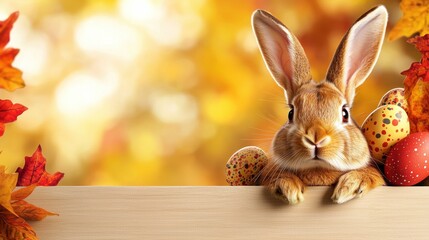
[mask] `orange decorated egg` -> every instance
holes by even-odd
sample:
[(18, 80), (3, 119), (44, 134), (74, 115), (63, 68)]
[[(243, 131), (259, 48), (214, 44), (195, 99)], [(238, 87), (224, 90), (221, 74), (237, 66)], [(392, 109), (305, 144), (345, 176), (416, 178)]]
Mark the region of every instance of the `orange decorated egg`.
[(389, 105), (396, 105), (403, 108), (405, 110), (407, 110), (408, 105), (406, 100), (404, 96), (404, 88), (395, 88), (390, 90), (382, 97), (378, 106)]
[(257, 147), (253, 146), (249, 146), (241, 149), (234, 153), (230, 158), (226, 164), (225, 175), (226, 173), (226, 181), (231, 185), (257, 185), (256, 181), (261, 171), (266, 164), (268, 160), (267, 156), (263, 150)]

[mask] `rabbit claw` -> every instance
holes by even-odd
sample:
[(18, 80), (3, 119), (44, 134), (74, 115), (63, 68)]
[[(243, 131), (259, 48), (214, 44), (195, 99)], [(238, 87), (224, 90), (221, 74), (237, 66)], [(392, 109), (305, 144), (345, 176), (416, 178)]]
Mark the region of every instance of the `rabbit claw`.
[(292, 205), (294, 205), (304, 201), (304, 197), (303, 195), (305, 187), (301, 180), (299, 179), (281, 178), (276, 181), (268, 186), (269, 191), (278, 199), (279, 199)]
[(334, 192), (331, 198), (334, 202), (339, 204), (344, 203), (352, 199), (361, 197), (371, 189), (367, 182), (362, 177), (360, 172), (356, 171), (351, 171), (341, 176), (334, 190)]

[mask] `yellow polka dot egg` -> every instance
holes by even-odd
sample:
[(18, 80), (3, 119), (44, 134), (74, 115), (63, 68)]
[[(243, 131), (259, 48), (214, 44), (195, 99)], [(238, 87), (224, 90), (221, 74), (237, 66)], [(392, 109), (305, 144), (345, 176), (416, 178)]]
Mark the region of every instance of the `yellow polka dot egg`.
[(396, 143), (407, 136), (410, 131), (410, 126), (408, 117), (404, 109), (397, 105), (387, 104), (389, 105), (383, 105), (374, 110), (367, 118), (362, 125), (362, 131), (367, 141), (371, 155), (377, 162), (385, 164), (384, 163), (391, 147)]

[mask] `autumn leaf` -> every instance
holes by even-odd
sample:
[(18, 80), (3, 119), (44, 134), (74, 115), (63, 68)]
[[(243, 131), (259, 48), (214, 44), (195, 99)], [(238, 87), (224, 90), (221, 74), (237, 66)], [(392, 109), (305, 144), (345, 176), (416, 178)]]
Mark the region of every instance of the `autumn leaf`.
[(20, 104), (14, 104), (9, 100), (0, 100), (0, 135), (1, 137), (4, 133), (5, 128), (4, 124), (12, 122), (16, 120), (18, 116), (28, 109), (24, 106)]
[(23, 188), (21, 188), (15, 191), (11, 194), (11, 200), (14, 201), (24, 200), (26, 198), (32, 193), (37, 186), (38, 185), (34, 184)]
[[(27, 221), (39, 221), (43, 219), (48, 216), (58, 215), (58, 214), (50, 212), (44, 209), (31, 204), (24, 200), (27, 197), (32, 193), (37, 186), (36, 183), (32, 185), (18, 189), (11, 194), (11, 205), (13, 209), (14, 214), (20, 218)], [(16, 220), (12, 222), (18, 222), (26, 226), (21, 220)]]
[(36, 234), (32, 227), (22, 218), (16, 216), (12, 213), (0, 206), (0, 235), (1, 239), (20, 239), (33, 240), (37, 240)]
[(37, 239), (36, 234), (31, 226), (25, 220), (41, 220), (47, 216), (53, 215), (57, 215), (59, 214), (53, 213), (29, 203), (23, 199), (27, 198), (36, 188), (36, 184), (21, 188), (15, 191), (12, 190), (15, 189), (18, 178), (18, 174), (15, 173), (11, 174), (5, 173), (5, 167), (0, 165), (0, 239)]
[(8, 123), (12, 122), (16, 120), (18, 116), (28, 109), (24, 106), (20, 104), (14, 104), (9, 100), (0, 100), (0, 122), (4, 123)]
[(389, 34), (389, 40), (394, 40), (402, 36), (409, 37), (418, 32), (420, 36), (422, 36), (429, 33), (429, 0), (401, 0), (400, 7), (403, 13), (402, 17), (399, 21), (394, 27)]
[(12, 28), (14, 23), (17, 19), (19, 15), (19, 12), (14, 12), (4, 21), (0, 21), (0, 48), (3, 49), (8, 43), (10, 39), (10, 32)]
[(11, 212), (15, 214), (11, 205), (11, 196), (12, 192), (16, 185), (17, 181), (17, 174), (9, 174), (5, 173), (5, 167), (0, 165), (0, 206), (6, 210)]
[[(33, 162), (39, 164), (38, 168), (30, 167), (22, 169), (18, 168), (17, 173), (9, 174), (5, 172), (5, 167), (0, 165), (0, 239), (30, 239), (28, 240), (37, 239), (36, 234), (33, 229), (25, 220), (41, 220), (47, 216), (54, 215), (58, 215), (29, 203), (23, 199), (30, 195), (37, 185), (50, 184), (57, 183), (62, 177), (63, 173), (57, 173), (51, 176), (45, 170), (46, 160), (42, 157), (40, 145), (37, 151), (29, 160), (29, 165)], [(5, 21), (0, 21), (0, 88), (12, 91), (25, 85), (22, 79), (22, 72), (18, 69), (11, 66), (19, 50), (12, 48), (5, 48), (10, 39), (10, 32), (19, 14), (16, 12), (10, 15)], [(8, 100), (0, 100), (0, 137), (4, 134), (5, 124), (15, 121), (27, 108), (20, 104), (15, 104)], [(19, 182), (29, 176), (30, 182), (27, 187), (21, 188), (13, 192)], [(34, 172), (28, 171), (24, 171), (24, 169), (31, 169), (35, 170)], [(30, 183), (35, 180), (35, 184)]]
[(18, 168), (16, 172), (19, 174), (17, 186), (28, 186), (34, 184), (41, 186), (56, 186), (63, 177), (65, 173), (57, 172), (52, 175), (45, 171), (46, 160), (42, 154), (42, 149), (40, 144), (34, 153), (31, 157), (25, 157), (25, 164), (23, 168)]
[(21, 88), (25, 86), (25, 84), (22, 78), (22, 71), (12, 66), (12, 63), (19, 51), (19, 49), (11, 48), (4, 48), (8, 43), (10, 39), (10, 32), (12, 28), (14, 23), (17, 19), (19, 15), (19, 12), (14, 12), (4, 21), (0, 21), (0, 88), (3, 88), (9, 91), (12, 91), (18, 88)]
[(40, 208), (27, 202), (23, 200), (21, 200), (13, 203), (12, 202), (12, 206), (16, 214), (20, 217), (28, 221), (38, 221), (42, 220), (46, 217), (49, 216), (58, 215), (58, 214), (50, 212), (42, 208)]
[(409, 43), (414, 44), (421, 54), (422, 56), (421, 61), (412, 63), (409, 69), (400, 73), (406, 76), (404, 82), (405, 90), (405, 97), (408, 103), (407, 113), (410, 121), (411, 132), (429, 131), (429, 34), (422, 37), (415, 37), (408, 40)]
[(12, 201), (12, 192), (16, 185), (18, 175), (5, 173), (5, 167), (0, 165), (0, 236), (4, 239), (37, 239), (34, 231), (31, 226), (16, 214), (12, 206), (11, 199)]
[(42, 208), (36, 206), (25, 201), (24, 199), (30, 195), (36, 187), (38, 185), (34, 184), (24, 188), (14, 191), (11, 196), (11, 204), (14, 211), (18, 216), (28, 221), (39, 221), (43, 219), (47, 216), (58, 215), (58, 214), (50, 212)]

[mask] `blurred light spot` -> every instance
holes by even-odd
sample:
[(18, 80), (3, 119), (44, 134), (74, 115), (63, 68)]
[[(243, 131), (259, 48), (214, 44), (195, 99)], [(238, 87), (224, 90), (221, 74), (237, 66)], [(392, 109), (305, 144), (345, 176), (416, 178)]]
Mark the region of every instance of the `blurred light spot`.
[(67, 77), (61, 82), (56, 91), (56, 103), (60, 112), (67, 115), (73, 115), (81, 113), (84, 113), (98, 104), (102, 103), (104, 99), (113, 94), (117, 87), (118, 83), (118, 76), (113, 71), (106, 71), (104, 75), (98, 75), (92, 72), (82, 71), (73, 73)]
[(150, 85), (155, 86), (161, 84), (170, 84), (178, 90), (182, 90), (182, 91), (196, 87), (199, 80), (198, 71), (195, 61), (188, 58), (178, 57), (180, 56), (176, 56), (172, 58), (163, 58), (162, 69), (168, 69), (168, 71), (160, 71), (154, 72), (153, 69), (159, 69), (159, 61), (155, 61), (147, 63), (147, 68), (145, 72), (145, 76), (156, 76), (151, 78), (146, 77), (141, 79), (141, 81), (145, 81)]
[(121, 60), (131, 61), (134, 60), (141, 50), (141, 40), (135, 30), (120, 21), (116, 18), (104, 15), (99, 15), (97, 16), (92, 16), (82, 21), (77, 25), (74, 37), (77, 44), (83, 51), (91, 53), (99, 53), (108, 55)]
[[(189, 8), (193, 5), (175, 6), (179, 2), (160, 1), (123, 0), (119, 2), (119, 10), (122, 16), (127, 19), (143, 26), (154, 40), (163, 45), (186, 49), (192, 47), (198, 39), (203, 29), (203, 22), (200, 16)], [(185, 12), (180, 14), (179, 10)]]
[(222, 95), (217, 95), (213, 94), (211, 95), (207, 95), (203, 100), (203, 105), (204, 103), (203, 109), (206, 116), (212, 121), (217, 124), (229, 124), (240, 118), (236, 115), (240, 112), (237, 108), (238, 106), (232, 97), (224, 94)]
[[(32, 39), (28, 41), (23, 45), (19, 46), (21, 51), (17, 56), (15, 61), (16, 65), (22, 70), (25, 75), (40, 75), (45, 68), (47, 60), (50, 52), (50, 43), (48, 37), (41, 33), (32, 32), (34, 33), (28, 34), (27, 39)], [(27, 85), (36, 85), (41, 83), (45, 80), (47, 80), (42, 77), (36, 78), (31, 78), (25, 79)]]
[(40, 114), (50, 109), (51, 103), (50, 96), (46, 95), (44, 96), (36, 95), (33, 96), (29, 96), (25, 101), (32, 104), (30, 105), (25, 104), (30, 108), (19, 118), (20, 123), (19, 127), (27, 131), (35, 131), (41, 128), (50, 116), (47, 114)]
[(91, 156), (96, 152), (100, 143), (103, 129), (105, 129), (105, 124), (99, 121), (91, 115), (87, 114), (93, 119), (82, 121), (77, 121), (72, 118), (64, 118), (49, 122), (50, 126), (49, 127), (51, 131), (49, 141), (51, 145), (50, 149), (54, 149), (58, 155), (52, 159), (58, 159), (58, 169), (65, 169), (69, 172), (82, 171), (82, 166), (92, 160), (89, 156)]
[(237, 35), (237, 41), (238, 45), (242, 47), (246, 52), (252, 52), (257, 51), (258, 48), (257, 45), (255, 38), (251, 30), (247, 29), (242, 29), (244, 30), (239, 31)]
[(49, 56), (51, 43), (47, 35), (41, 31), (35, 30), (29, 18), (25, 15), (21, 14), (11, 31), (10, 41), (7, 45), (7, 47), (18, 48), (20, 51), (12, 65), (23, 71), (26, 85), (36, 85), (46, 79), (43, 78), (33, 78), (34, 75), (42, 74)]
[(170, 94), (153, 95), (151, 99), (151, 110), (154, 115), (161, 121), (167, 123), (182, 123), (193, 124), (197, 118), (198, 114), (198, 108), (197, 104), (195, 100), (192, 96), (181, 93)]
[[(384, 70), (393, 72), (392, 69), (397, 70), (395, 69), (400, 69), (404, 70), (409, 68), (411, 62), (415, 61), (411, 55), (404, 54), (403, 50), (402, 52), (397, 50), (404, 46), (401, 42), (397, 41), (389, 42), (384, 44), (378, 61), (376, 67), (374, 68), (374, 72), (380, 71)], [(393, 58), (396, 61), (392, 61)]]
[(164, 8), (165, 4), (158, 3), (158, 6), (154, 1), (146, 0), (148, 1), (134, 0), (121, 0), (119, 3), (119, 10), (122, 15), (128, 19), (133, 20), (139, 22), (143, 22), (157, 19), (161, 19), (167, 15), (166, 9)]
[(336, 0), (332, 1), (328, 1), (318, 0), (318, 5), (323, 11), (324, 12), (334, 15), (338, 14), (340, 12), (348, 11), (352, 11), (358, 8), (363, 4), (367, 3), (367, 1), (365, 0), (346, 1)]
[(57, 14), (52, 14), (44, 16), (41, 20), (40, 26), (41, 30), (45, 32), (55, 41), (61, 41), (60, 45), (64, 44), (68, 44), (68, 40), (70, 40), (70, 34), (72, 34), (76, 23), (76, 19), (71, 15), (63, 13), (55, 13)]
[(178, 79), (182, 80), (180, 83), (181, 88), (184, 89), (191, 88), (195, 87), (199, 80), (196, 74), (197, 72), (197, 68), (195, 63), (194, 60), (189, 59), (185, 58), (181, 58), (183, 59), (178, 59), (177, 63), (174, 63), (175, 67), (171, 66), (169, 66), (169, 70), (170, 69), (178, 68), (177, 74), (174, 78), (174, 81), (178, 82)]
[(132, 141), (130, 141), (130, 149), (132, 154), (137, 160), (146, 162), (150, 161), (158, 160), (163, 151), (163, 149), (158, 135), (154, 133), (153, 129), (149, 129), (146, 127), (141, 126), (136, 128), (130, 133)]
[(209, 122), (206, 122), (203, 124), (202, 125), (200, 133), (201, 138), (205, 140), (213, 138), (217, 133), (217, 129), (215, 125)]

